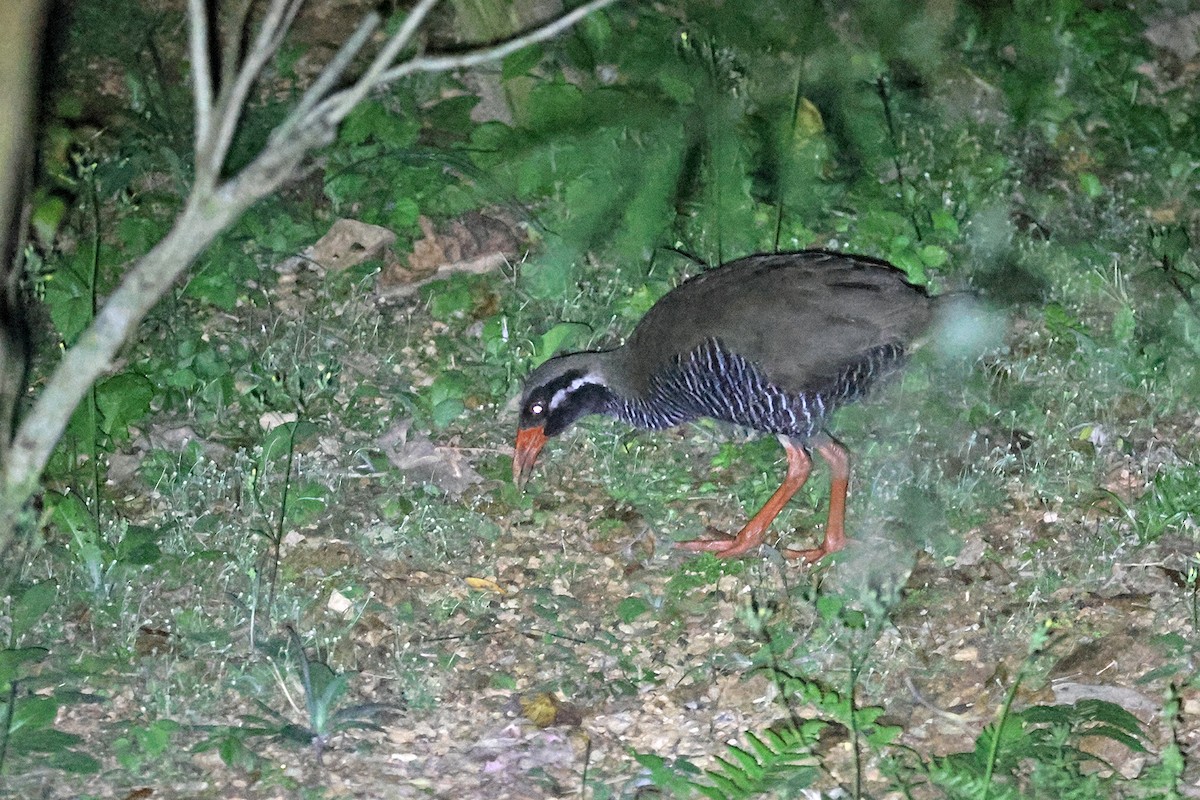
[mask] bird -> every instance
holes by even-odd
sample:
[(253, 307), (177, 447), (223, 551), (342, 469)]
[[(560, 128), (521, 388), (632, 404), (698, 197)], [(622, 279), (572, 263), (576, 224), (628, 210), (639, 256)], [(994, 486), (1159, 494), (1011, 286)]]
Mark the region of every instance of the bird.
[(523, 491), (544, 444), (586, 415), (603, 413), (641, 429), (664, 429), (708, 417), (778, 437), (788, 463), (782, 483), (765, 504), (735, 535), (717, 535), (676, 543), (676, 547), (726, 558), (743, 556), (763, 544), (770, 524), (807, 480), (812, 468), (811, 449), (819, 453), (831, 469), (829, 508), (821, 545), (806, 549), (779, 548), (785, 557), (813, 563), (846, 547), (845, 516), (850, 473), (849, 450), (826, 430), (833, 411), (864, 396), (873, 385), (899, 370), (930, 327), (935, 297), (909, 281), (906, 273), (886, 261), (865, 256), (818, 249), (747, 256), (701, 272), (676, 286), (653, 305), (620, 347), (553, 356), (528, 374), (522, 393), (512, 468), (514, 483)]

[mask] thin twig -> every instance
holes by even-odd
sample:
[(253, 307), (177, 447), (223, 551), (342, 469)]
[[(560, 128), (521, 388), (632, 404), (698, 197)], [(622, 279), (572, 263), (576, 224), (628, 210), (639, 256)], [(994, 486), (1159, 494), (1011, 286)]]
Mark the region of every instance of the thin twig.
[(876, 89), (882, 105), (884, 116), (892, 146), (892, 157), (897, 176), (897, 180), (908, 211), (910, 221), (914, 229), (918, 242), (923, 241), (923, 235), (914, 208), (906, 195), (905, 188), (912, 188), (910, 184), (906, 181), (900, 157), (900, 146), (890, 102), (890, 93), (885, 76), (881, 74), (876, 79)]
[(334, 96), (342, 98), (342, 104), (334, 109), (332, 117), (337, 120), (343, 119), (354, 106), (358, 104), (369, 91), (385, 82), (381, 77), (400, 53), (408, 44), (427, 15), (439, 0), (420, 0), (401, 26), (380, 51), (367, 70), (352, 87)]
[(209, 29), (204, 0), (189, 0), (188, 12), (191, 23), (189, 27), (189, 39), (195, 114), (195, 156), (198, 163), (202, 157), (200, 150), (201, 144), (209, 139), (211, 129), (213, 94), (212, 72), (209, 56)]
[[(241, 0), (236, 10), (230, 14), (228, 20), (223, 27), (225, 31), (225, 42), (222, 48), (221, 57), (220, 88), (231, 84), (235, 78), (239, 66), (255, 0)], [(217, 15), (216, 8), (213, 16)]]
[(394, 67), (383, 69), (403, 48), (412, 34), (407, 29), (409, 24), (419, 13), (424, 16), (437, 0), (423, 0), (376, 58), (369, 70), (351, 87), (331, 95), (315, 106), (304, 121), (297, 123), (296, 127), (313, 127), (338, 124), (369, 91), (409, 75), (421, 72), (438, 72), (467, 68), (503, 58), (523, 48), (555, 36), (592, 12), (612, 4), (617, 0), (591, 0), (568, 13), (527, 33), (496, 45), (454, 55), (415, 57)]
[(381, 22), (380, 15), (370, 12), (361, 22), (350, 38), (346, 41), (310, 87), (306, 91), (297, 106), (271, 136), (272, 143), (286, 140), (294, 129), (328, 93), (341, 77), (349, 65), (365, 45)]
[(232, 83), (222, 88), (218, 102), (218, 126), (211, 138), (204, 167), (214, 175), (219, 175), (235, 133), (251, 89), (268, 61), (276, 53), (304, 0), (273, 0), (254, 43)]
[(379, 83), (387, 83), (408, 75), (420, 72), (439, 72), (476, 66), (490, 61), (499, 60), (532, 44), (543, 41), (556, 35), (595, 11), (612, 4), (616, 0), (591, 0), (559, 18), (528, 33), (491, 47), (471, 51), (457, 55), (417, 57), (384, 72)]

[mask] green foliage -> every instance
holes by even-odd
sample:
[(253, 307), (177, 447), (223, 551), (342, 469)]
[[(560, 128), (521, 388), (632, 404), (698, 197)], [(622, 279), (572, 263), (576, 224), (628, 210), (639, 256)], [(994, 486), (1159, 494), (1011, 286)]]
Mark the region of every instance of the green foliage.
[(72, 343), (91, 321), (93, 312), (93, 298), (90, 285), (92, 250), (86, 246), (78, 250), (52, 273), (44, 276), (41, 285), (51, 320), (63, 342), (68, 344)]
[(706, 587), (714, 587), (722, 576), (741, 574), (745, 568), (744, 563), (738, 560), (720, 559), (710, 553), (703, 553), (699, 556), (685, 560), (672, 575), (666, 585), (666, 593), (669, 598), (678, 599), (691, 595), (698, 589)]
[(644, 598), (638, 597), (627, 597), (619, 603), (616, 609), (616, 613), (618, 617), (622, 622), (627, 624), (632, 622), (644, 615), (651, 612), (652, 606)]
[[(514, 124), (470, 122), (477, 98), (452, 79), (422, 79), (360, 105), (322, 157), (322, 209), (297, 190), (262, 204), (213, 247), (122, 357), (123, 370), (96, 387), (95, 405), (79, 412), (53, 468), (47, 558), (65, 560), (99, 599), (144, 565), (162, 564), (153, 579), (173, 581), (156, 527), (107, 523), (111, 497), (81, 490), (152, 412), (195, 428), (202, 441), (146, 455), (140, 477), (159, 492), (184, 485), (213, 441), (240, 452), (212, 474), (239, 487), (205, 509), (192, 533), (206, 537), (230, 520), (263, 536), (276, 552), (287, 527), (311, 524), (335, 501), (333, 486), (297, 473), (295, 459), (358, 401), (390, 395), (389, 414), (415, 417), (415, 427), (491, 440), (494, 415), (526, 366), (632, 325), (670, 287), (682, 262), (656, 255), (670, 245), (709, 264), (753, 251), (826, 245), (888, 257), (915, 280), (962, 286), (973, 268), (995, 268), (999, 284), (1029, 283), (1036, 335), (987, 364), (994, 391), (965, 399), (977, 431), (1006, 421), (1037, 433), (1038, 451), (1000, 455), (963, 479), (984, 482), (1003, 472), (1004, 490), (982, 486), (958, 512), (978, 521), (992, 512), (982, 497), (1008, 497), (1018, 461), (1023, 480), (1090, 482), (1102, 466), (1074, 447), (1069, 470), (1053, 460), (1055, 442), (1082, 442), (1053, 425), (1110, 426), (1111, 386), (1094, 378), (1110, 363), (1118, 384), (1164, 412), (1171, 402), (1190, 408), (1200, 341), (1196, 269), (1185, 219), (1140, 235), (1146, 206), (1170, 220), (1173, 205), (1195, 206), (1200, 114), (1186, 87), (1149, 91), (1138, 10), (1062, 0), (948, 6), (885, 0), (844, 9), (818, 3), (769, 0), (756, 3), (626, 4), (590, 18), (560, 41), (510, 55), (500, 76)], [(80, 4), (71, 47), (126, 66), (125, 92), (97, 138), (94, 108), (56, 101), (44, 161), (49, 176), (34, 203), (36, 284), (59, 341), (73, 343), (125, 267), (165, 233), (191, 173), (187, 84), (164, 74), (154, 38), (170, 30), (133, 0)], [(536, 251), (515, 285), (486, 276), (439, 281), (422, 289), (419, 309), (442, 324), (413, 384), (390, 352), (315, 354), (303, 336), (279, 345), (289, 327), (332, 342), (342, 335), (325, 321), (372, 305), (342, 302), (377, 265), (329, 280), (298, 320), (271, 307), (275, 264), (312, 241), (336, 214), (387, 226), (405, 242), (420, 235), (418, 217), (449, 217), (485, 204), (504, 205), (529, 225)], [(880, 754), (902, 753), (879, 708), (855, 697), (886, 607), (812, 589), (800, 604), (816, 616), (809, 627), (751, 610), (759, 647), (729, 654), (776, 682), (785, 712), (805, 702), (821, 719), (749, 733), (705, 774), (687, 760), (637, 755), (655, 785), (681, 796), (793, 795), (814, 782), (813, 729), (836, 723)], [(1006, 710), (965, 753), (903, 767), (951, 797), (1089, 797), (1112, 789), (1080, 742), (1094, 736), (1138, 749), (1143, 739), (1135, 720), (1107, 703), (1012, 710)], [(33, 683), (47, 658), (35, 631), (55, 598), (55, 586), (43, 582), (13, 595), (9, 649), (0, 652), (0, 687), (6, 686), (10, 763), (31, 764), (52, 752), (63, 766), (89, 767), (78, 742), (53, 731), (53, 716), (68, 699)], [(553, 514), (508, 486), (484, 489), (485, 505), (468, 509), (432, 490), (384, 483), (379, 508), (397, 550), (439, 563), (501, 537), (495, 510), (525, 509), (540, 524)], [(213, 729), (197, 750), (214, 750), (232, 768), (271, 775), (252, 745), (263, 736), (322, 749), (332, 734), (372, 719), (372, 707), (347, 705), (352, 678), (298, 652), (295, 662), (305, 698), (298, 720), (265, 703), (239, 727)], [(676, 442), (650, 435), (629, 436), (597, 423), (609, 494), (658, 524), (689, 504), (695, 478), (684, 458), (657, 458)], [(706, 556), (684, 561), (658, 598), (635, 590), (614, 609), (622, 623), (707, 609), (720, 579), (748, 568)], [(1199, 479), (1187, 466), (1167, 469), (1131, 511), (1143, 540), (1194, 527)], [(126, 771), (144, 770), (179, 743), (174, 722), (128, 725), (111, 750)], [(574, 598), (525, 590), (548, 643), (570, 640)], [(1138, 785), (1152, 796), (1179, 796), (1185, 768), (1182, 731)], [(285, 92), (267, 91), (238, 134), (239, 152), (248, 154), (280, 111)], [(633, 693), (659, 679), (600, 632), (631, 680), (603, 678), (607, 691)], [(723, 444), (712, 461), (717, 468), (778, 461), (776, 446)], [(969, 119), (944, 93), (947, 74), (977, 87), (989, 119)], [(1099, 299), (1091, 271), (1108, 272), (1114, 252), (1136, 285)], [(230, 555), (208, 544), (178, 554), (187, 568), (219, 573)], [(1194, 661), (1194, 646), (1178, 634), (1171, 662), (1145, 679), (1162, 680)], [(225, 644), (233, 637), (205, 608), (178, 615)], [(822, 648), (832, 651), (834, 684), (806, 677)], [(396, 612), (399, 625), (420, 625), (427, 610), (416, 600)], [(498, 453), (475, 466), (490, 479), (508, 479)], [(271, 66), (294, 87), (295, 48)], [(425, 681), (452, 665), (431, 660), (410, 668)], [(263, 433), (258, 418), (270, 410), (294, 419)], [(1186, 586), (1196, 629), (1197, 581), (1192, 570)], [(1080, 497), (1087, 492), (1055, 485), (1044, 497)], [(775, 488), (756, 476), (747, 504)], [(243, 605), (271, 613), (272, 600), (253, 596)], [(1178, 696), (1163, 718), (1178, 727)], [(426, 688), (422, 709), (439, 702)]]
[(1200, 468), (1188, 465), (1162, 471), (1154, 479), (1150, 488), (1133, 506), (1133, 518), (1140, 540), (1153, 541), (1168, 532), (1181, 532), (1194, 529), (1200, 521)]
[(0, 775), (11, 771), (11, 764), (34, 762), (67, 772), (90, 773), (100, 771), (100, 762), (76, 748), (83, 742), (82, 737), (58, 730), (53, 726), (64, 699), (54, 690), (35, 694), (29, 691), (25, 684), (36, 685), (50, 651), (42, 646), (19, 645), (35, 633), (38, 625), (54, 603), (58, 588), (52, 580), (18, 587), (8, 599), (8, 628), (5, 648), (0, 650)]
[(426, 99), (402, 87), (385, 99), (362, 102), (340, 128), (337, 146), (330, 151), (323, 188), (336, 213), (348, 213), (352, 206), (355, 218), (392, 229), (401, 237), (417, 236), (419, 214), (431, 217), (452, 216), (481, 206), (490, 196), (487, 177), (477, 172), (455, 143), (470, 126), (469, 113), (476, 100), (468, 95), (428, 101), (426, 111), (419, 118), (412, 111)]
[(22, 759), (35, 759), (45, 766), (73, 773), (92, 773), (100, 771), (100, 763), (93, 757), (74, 748), (83, 742), (82, 737), (55, 729), (53, 725), (60, 707), (60, 701), (56, 697), (33, 696), (14, 697), (10, 694), (4, 709), (6, 730), (2, 731), (7, 751), (14, 757)]
[(199, 410), (210, 410), (214, 415), (225, 408), (235, 397), (234, 369), (238, 365), (245, 364), (252, 359), (246, 345), (236, 342), (222, 342), (219, 350), (216, 342), (188, 336), (180, 338), (171, 345), (174, 352), (161, 355), (148, 363), (147, 367), (164, 379), (160, 384), (158, 397), (165, 409), (177, 409), (193, 405)]
[(817, 720), (808, 720), (798, 728), (786, 727), (776, 730), (769, 729), (758, 735), (751, 732), (745, 734), (746, 746), (728, 745), (726, 757), (717, 757), (718, 768), (705, 771), (705, 780), (692, 783), (698, 793), (713, 800), (726, 800), (730, 798), (749, 798), (763, 795), (793, 797), (813, 784), (819, 773), (819, 762), (814, 753), (820, 733), (827, 723)]
[(802, 676), (779, 673), (776, 677), (779, 685), (789, 699), (795, 699), (815, 707), (830, 719), (862, 735), (864, 740), (874, 748), (881, 748), (897, 739), (902, 731), (900, 727), (878, 723), (885, 711), (881, 706), (861, 707), (856, 705), (853, 693), (833, 690), (819, 682)]
[(49, 492), (46, 496), (50, 522), (68, 535), (67, 548), (88, 581), (90, 591), (97, 596), (103, 596), (113, 583), (113, 575), (128, 567), (137, 568), (155, 563), (162, 555), (157, 542), (160, 533), (151, 527), (123, 524), (116, 527), (120, 535), (111, 543), (102, 533), (98, 519), (77, 493), (64, 494)]
[[(546, 253), (526, 275), (526, 289), (539, 298), (561, 295), (578, 276), (576, 253), (591, 250), (607, 251), (618, 264), (643, 262), (654, 247), (679, 235), (711, 263), (770, 246), (774, 231), (765, 203), (782, 195), (786, 201), (811, 200), (813, 179), (825, 162), (820, 122), (796, 136), (797, 123), (776, 123), (792, 104), (775, 80), (755, 82), (746, 79), (747, 65), (761, 54), (761, 17), (714, 16), (693, 8), (683, 29), (654, 12), (596, 15), (565, 53), (576, 68), (596, 74), (610, 68), (622, 77), (619, 83), (567, 80), (557, 71), (530, 77), (532, 61), (510, 62), (505, 71), (517, 124), (512, 129), (494, 122), (477, 128), (472, 136), (477, 166), (491, 170), (499, 183), (522, 200), (550, 201), (539, 217), (547, 236)], [(778, 6), (774, 13), (797, 18), (796, 28), (811, 28), (812, 10)], [(613, 66), (597, 68), (595, 52), (600, 45), (609, 48), (604, 57)]]
[(533, 365), (537, 366), (557, 354), (571, 350), (576, 342), (591, 331), (586, 326), (576, 323), (569, 323), (565, 322), (556, 324), (540, 336), (534, 355)]
[(124, 372), (104, 380), (97, 384), (95, 392), (96, 404), (100, 414), (100, 431), (113, 440), (128, 439), (129, 427), (150, 412), (154, 391), (153, 385), (145, 376), (132, 372)]
[(1092, 763), (1104, 764), (1103, 760), (1081, 748), (1082, 740), (1089, 737), (1110, 739), (1138, 752), (1147, 752), (1142, 742), (1145, 737), (1138, 719), (1116, 704), (1099, 700), (1083, 700), (1069, 706), (1035, 706), (1007, 715), (985, 728), (976, 741), (974, 750), (935, 759), (928, 766), (930, 781), (946, 791), (949, 798), (1010, 798), (1033, 797), (1092, 798), (1108, 795), (1103, 786), (1112, 781), (1086, 769)]
[(372, 719), (394, 707), (388, 704), (371, 703), (346, 706), (342, 703), (350, 688), (351, 673), (338, 673), (322, 662), (309, 659), (294, 629), (288, 626), (289, 643), (294, 652), (298, 676), (304, 695), (305, 718), (298, 722), (293, 721), (258, 698), (253, 699), (265, 716), (243, 715), (244, 724), (238, 728), (218, 728), (196, 746), (194, 753), (216, 749), (224, 762), (230, 766), (252, 767), (260, 761), (247, 744), (247, 740), (256, 737), (268, 737), (281, 742), (312, 747), (316, 762), (321, 765), (324, 752), (333, 736), (349, 729), (383, 730)]
[(439, 430), (445, 428), (465, 411), (464, 400), (473, 383), (468, 376), (459, 372), (447, 372), (438, 376), (431, 385), (427, 394), (423, 395), (434, 428)]
[(1081, 741), (1091, 736), (1111, 740), (1137, 752), (1147, 752), (1142, 743), (1146, 737), (1136, 716), (1108, 700), (1086, 699), (1069, 706), (1034, 706), (1021, 710), (1012, 709), (1016, 695), (1033, 661), (1045, 652), (1058, 625), (1050, 620), (1043, 624), (1031, 639), (1028, 656), (1007, 694), (997, 719), (981, 732), (972, 751), (936, 758), (922, 766), (933, 784), (945, 790), (951, 800), (1006, 800), (1026, 797), (1075, 798), (1082, 800), (1106, 795), (1104, 789), (1117, 778), (1102, 779), (1097, 772), (1086, 769), (1090, 764), (1110, 765), (1081, 747)]
[[(20, 588), (10, 597), (8, 609), (9, 625), (6, 638), (8, 648), (13, 648), (26, 636), (33, 633), (37, 624), (50, 608), (54, 601), (57, 593), (57, 586), (53, 581), (47, 580)], [(13, 679), (10, 674), (5, 680), (6, 684)]]
[(121, 766), (134, 775), (144, 775), (146, 771), (161, 763), (165, 756), (178, 746), (172, 739), (183, 728), (179, 723), (168, 719), (159, 719), (144, 725), (130, 726), (126, 735), (117, 738), (112, 744), (114, 755)]
[(696, 779), (701, 775), (701, 771), (689, 761), (683, 758), (668, 760), (653, 754), (633, 752), (633, 757), (643, 768), (647, 777), (655, 788), (668, 793), (668, 796), (683, 798), (693, 796), (697, 787)]
[(302, 219), (279, 198), (270, 198), (261, 202), (244, 215), (209, 247), (188, 272), (181, 296), (231, 313), (240, 305), (262, 304), (276, 277), (276, 271), (264, 267), (281, 262), (294, 255), (315, 238), (316, 232), (311, 221)]
[(51, 510), (50, 519), (59, 529), (67, 532), (69, 536), (68, 547), (77, 562), (84, 570), (90, 581), (92, 592), (101, 594), (105, 586), (105, 574), (111, 551), (101, 537), (98, 521), (78, 495), (73, 494), (51, 495), (48, 499)]

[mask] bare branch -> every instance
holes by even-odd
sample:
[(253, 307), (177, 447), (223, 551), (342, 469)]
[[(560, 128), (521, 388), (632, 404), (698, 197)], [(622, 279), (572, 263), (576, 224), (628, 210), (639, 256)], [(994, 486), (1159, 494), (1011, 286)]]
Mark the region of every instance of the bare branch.
[[(255, 41), (231, 85), (222, 88), (217, 110), (217, 127), (206, 150), (207, 158), (203, 166), (207, 173), (217, 177), (223, 164), (250, 91), (265, 65), (276, 52), (301, 6), (305, 0), (272, 0)], [(198, 176), (202, 165), (197, 164)]]
[[(7, 456), (5, 485), (0, 486), (0, 513), (14, 497), (31, 493), (77, 404), (96, 380), (108, 373), (120, 348), (131, 337), (147, 313), (212, 241), (257, 201), (270, 194), (293, 175), (303, 156), (317, 145), (316, 131), (301, 131), (288, 148), (268, 148), (234, 178), (214, 191), (195, 186), (183, 211), (165, 237), (132, 266), (76, 343), (66, 351), (18, 428)], [(2, 551), (4, 531), (0, 528), (0, 547)]]
[[(240, 62), (255, 0), (237, 0), (236, 10), (229, 14), (229, 20), (223, 23), (225, 41), (222, 47), (221, 58), (219, 87), (225, 87), (234, 81)], [(220, 0), (206, 0), (215, 4)]]
[(194, 95), (196, 160), (200, 161), (202, 155), (199, 151), (199, 144), (208, 140), (210, 135), (212, 116), (213, 88), (211, 66), (209, 56), (209, 32), (204, 0), (188, 0), (188, 14), (190, 22), (189, 37), (193, 91)]
[[(417, 57), (393, 67), (374, 72), (369, 70), (350, 88), (330, 96), (313, 110), (309, 124), (338, 124), (369, 91), (408, 75), (420, 72), (439, 72), (468, 67), (503, 58), (523, 48), (550, 38), (565, 30), (589, 14), (611, 4), (617, 0), (588, 0), (590, 1), (553, 20), (526, 33), (491, 47), (470, 50), (459, 54), (436, 57)], [(390, 48), (394, 49), (393, 58), (403, 46), (391, 48), (399, 39), (402, 29), (393, 38), (380, 56)], [(371, 69), (383, 62), (378, 56)], [(425, 0), (430, 5), (437, 0)]]
[(380, 24), (381, 20), (378, 14), (372, 13), (365, 16), (354, 33), (342, 46), (338, 52), (305, 93), (298, 105), (276, 129), (271, 136), (271, 143), (285, 140), (310, 112), (331, 90)]
[(340, 122), (377, 84), (380, 77), (390, 66), (399, 54), (408, 44), (424, 19), (439, 0), (421, 0), (401, 26), (376, 56), (368, 70), (357, 80), (353, 86), (336, 96), (342, 97), (341, 106), (333, 109), (330, 119)]
[(477, 49), (455, 55), (416, 57), (383, 72), (378, 81), (381, 85), (418, 72), (441, 72), (475, 66), (483, 63), (502, 59), (523, 48), (550, 38), (567, 29), (583, 18), (599, 9), (612, 4), (616, 0), (591, 0), (566, 14), (527, 33), (491, 47)]

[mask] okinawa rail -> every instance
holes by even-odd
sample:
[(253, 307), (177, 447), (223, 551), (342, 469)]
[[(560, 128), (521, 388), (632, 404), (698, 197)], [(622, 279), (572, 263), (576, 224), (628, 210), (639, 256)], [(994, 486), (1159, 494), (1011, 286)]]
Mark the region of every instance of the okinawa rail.
[(923, 289), (908, 282), (904, 272), (881, 260), (820, 250), (752, 255), (700, 273), (665, 294), (644, 316), (623, 346), (608, 350), (573, 353), (550, 358), (528, 376), (522, 396), (513, 467), (514, 482), (523, 487), (545, 442), (587, 414), (608, 414), (641, 429), (663, 429), (705, 416), (777, 436), (786, 454), (787, 472), (779, 488), (735, 536), (678, 542), (680, 548), (728, 557), (741, 556), (763, 543), (769, 525), (808, 478), (812, 464), (808, 448), (817, 450), (832, 469), (829, 507), (822, 545), (809, 549), (781, 549), (784, 556), (813, 562), (846, 546), (845, 511), (850, 469), (848, 451), (824, 429), (835, 409), (861, 398), (873, 384), (902, 367), (912, 346), (931, 323), (933, 299)]

